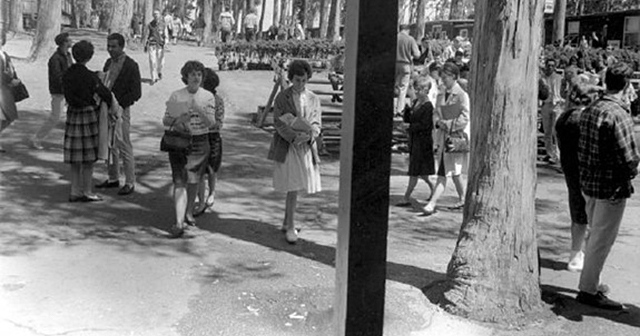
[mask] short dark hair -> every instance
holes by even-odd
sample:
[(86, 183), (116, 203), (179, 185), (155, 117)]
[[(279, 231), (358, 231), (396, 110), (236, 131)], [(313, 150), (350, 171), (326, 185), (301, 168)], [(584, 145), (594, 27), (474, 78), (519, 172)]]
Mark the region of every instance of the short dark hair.
[(74, 60), (78, 63), (83, 63), (89, 61), (92, 57), (94, 53), (94, 47), (91, 42), (85, 40), (81, 40), (73, 45), (72, 49), (72, 53)]
[(311, 67), (309, 63), (303, 60), (295, 60), (289, 64), (288, 70), (288, 74), (287, 79), (292, 80), (294, 76), (302, 76), (307, 75), (307, 79), (310, 79), (312, 76), (312, 71)]
[(125, 40), (124, 36), (119, 33), (113, 33), (109, 35), (108, 34), (107, 41), (111, 40), (115, 40), (117, 41), (119, 46), (122, 47), (126, 46), (125, 45)]
[(215, 71), (210, 68), (205, 68), (204, 70), (202, 87), (206, 90), (211, 92), (212, 94), (216, 94), (216, 90), (219, 85), (220, 82), (219, 77), (215, 72)]
[(608, 67), (605, 78), (605, 82), (607, 90), (614, 91), (620, 91), (624, 89), (628, 83), (633, 74), (633, 71), (630, 66), (623, 62), (618, 62)]
[(61, 46), (66, 42), (69, 37), (69, 33), (65, 32), (57, 35), (54, 40), (57, 46)]
[(554, 62), (555, 66), (556, 65), (559, 63), (553, 58), (547, 58), (545, 61), (545, 66), (547, 66), (549, 62)]
[(441, 65), (436, 62), (432, 62), (428, 67), (429, 74), (430, 73), (434, 71), (440, 71), (441, 69)]
[(458, 78), (460, 74), (460, 70), (458, 66), (454, 63), (450, 62), (446, 62), (443, 66), (442, 68), (442, 72), (444, 73), (448, 73), (452, 75), (457, 79)]
[(186, 84), (188, 83), (188, 75), (193, 72), (201, 72), (204, 77), (205, 72), (205, 68), (203, 64), (201, 62), (193, 60), (191, 60), (186, 62), (183, 66), (180, 71), (183, 83)]

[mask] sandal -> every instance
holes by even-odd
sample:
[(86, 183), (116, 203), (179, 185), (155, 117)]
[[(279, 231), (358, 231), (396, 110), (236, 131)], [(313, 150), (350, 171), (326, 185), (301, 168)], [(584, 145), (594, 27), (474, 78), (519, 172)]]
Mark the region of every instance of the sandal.
[(171, 238), (173, 239), (182, 237), (184, 234), (184, 228), (181, 226), (177, 225), (173, 225), (169, 230), (169, 238)]

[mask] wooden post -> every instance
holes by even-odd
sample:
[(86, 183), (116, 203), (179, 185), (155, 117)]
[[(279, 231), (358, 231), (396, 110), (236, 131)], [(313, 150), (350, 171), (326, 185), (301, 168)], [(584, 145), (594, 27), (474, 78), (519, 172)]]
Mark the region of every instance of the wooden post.
[(345, 97), (342, 124), (338, 242), (336, 260), (336, 287), (335, 308), (336, 336), (381, 336), (383, 332), (389, 192), (393, 114), (393, 92), (396, 56), (398, 0), (348, 0), (347, 4), (346, 53)]

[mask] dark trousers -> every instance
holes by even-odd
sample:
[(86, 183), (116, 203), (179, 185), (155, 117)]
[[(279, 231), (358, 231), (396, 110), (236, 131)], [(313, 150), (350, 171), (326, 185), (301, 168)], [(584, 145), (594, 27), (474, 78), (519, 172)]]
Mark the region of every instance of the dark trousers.
[(246, 41), (250, 42), (254, 40), (255, 40), (256, 29), (254, 28), (245, 28), (245, 35)]
[(223, 43), (227, 42), (231, 33), (232, 32), (228, 31), (222, 30), (221, 33), (221, 39)]

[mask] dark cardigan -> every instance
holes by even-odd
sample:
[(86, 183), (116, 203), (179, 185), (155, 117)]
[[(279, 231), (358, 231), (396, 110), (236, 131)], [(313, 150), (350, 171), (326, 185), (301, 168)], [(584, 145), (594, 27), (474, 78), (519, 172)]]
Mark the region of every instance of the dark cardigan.
[[(141, 79), (138, 64), (128, 56), (125, 55), (125, 60), (121, 70), (111, 90), (115, 96), (122, 108), (126, 108), (132, 105), (141, 98)], [(107, 59), (102, 71), (106, 72), (109, 70), (111, 63), (111, 59)]]

